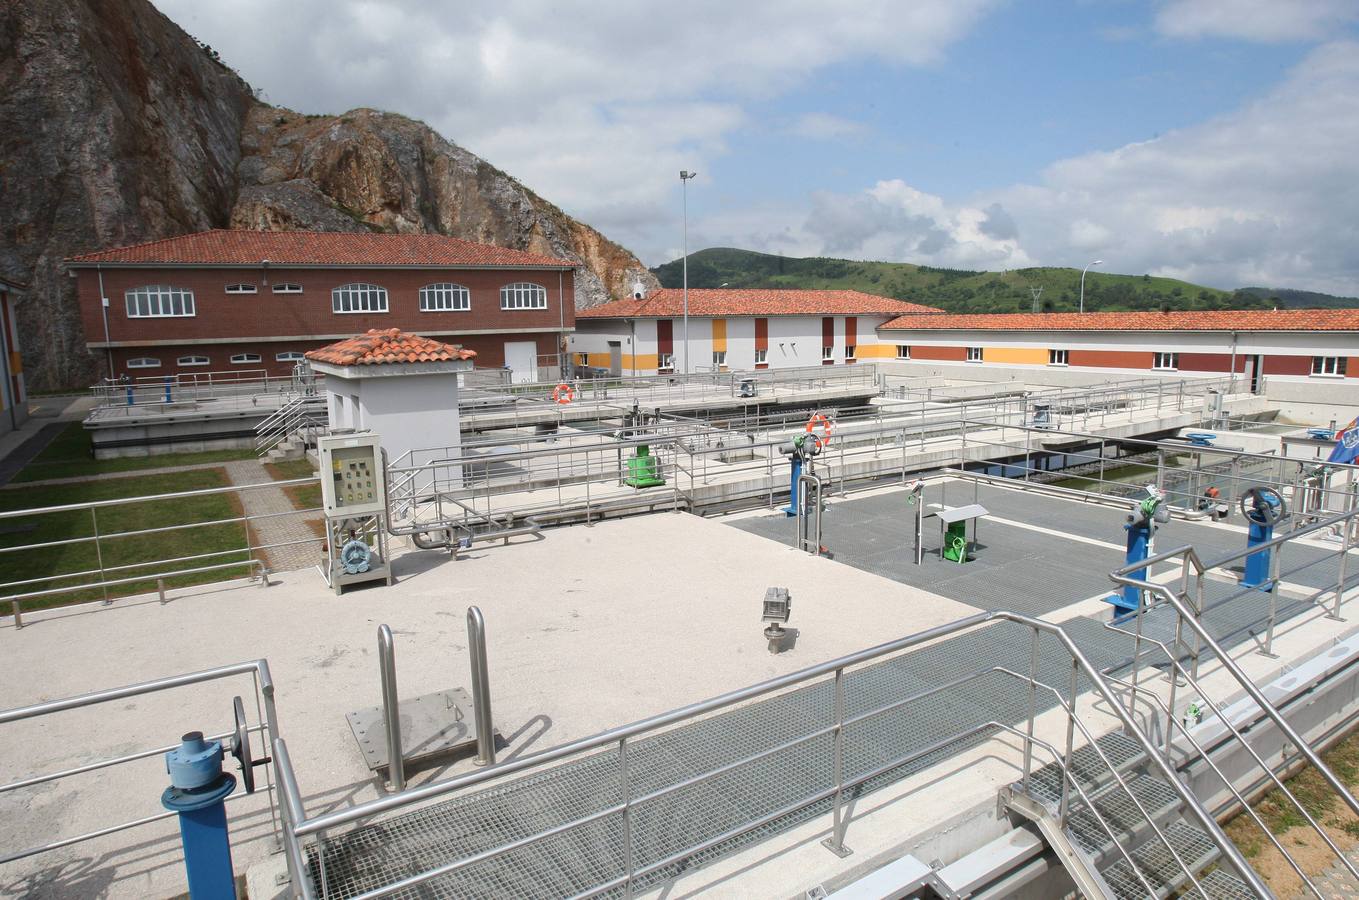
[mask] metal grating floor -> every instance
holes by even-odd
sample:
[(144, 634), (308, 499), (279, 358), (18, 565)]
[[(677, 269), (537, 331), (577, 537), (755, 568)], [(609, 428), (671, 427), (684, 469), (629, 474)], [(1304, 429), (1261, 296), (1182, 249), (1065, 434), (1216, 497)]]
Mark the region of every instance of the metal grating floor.
[[(895, 492), (829, 504), (823, 515), (823, 541), (838, 562), (983, 609), (1005, 609), (1032, 615), (1042, 615), (1113, 588), (1107, 574), (1124, 563), (1122, 552), (982, 520), (977, 532), (978, 542), (970, 562), (961, 565), (938, 558), (940, 540), (938, 519), (926, 518), (923, 531), (924, 560), (915, 566), (912, 554), (914, 531), (904, 494)], [(780, 513), (734, 521), (731, 526), (791, 546), (795, 545), (795, 521)], [(1111, 542), (1122, 541), (1122, 513), (1113, 508), (1098, 508), (1104, 519), (1072, 527), (1069, 521), (1062, 529), (1092, 535)], [(972, 488), (954, 482), (945, 498), (940, 491), (927, 491), (926, 503), (947, 502), (950, 506), (972, 502)], [(1030, 522), (1022, 513), (992, 509), (991, 494), (1004, 495), (1007, 501), (1012, 491), (982, 490), (980, 502), (999, 517)], [(1038, 503), (1072, 507), (1083, 516), (1089, 513), (1088, 507), (1048, 498), (1030, 497)]]
[[(348, 897), (601, 810), (621, 798), (617, 752), (608, 751), (415, 812), (396, 816), (327, 840), (323, 877), (331, 897)], [(833, 785), (833, 747), (829, 734), (633, 808), (632, 830), (634, 866), (647, 866)], [(629, 776), (633, 796), (639, 796), (772, 747), (833, 722), (833, 684), (827, 680), (629, 744)], [(623, 874), (622, 821), (616, 814), (393, 895), (408, 897), (570, 896)], [(993, 673), (846, 728), (845, 777), (852, 779), (992, 719), (1012, 724), (1027, 716), (1027, 695), (1011, 678)], [(845, 675), (847, 717), (915, 694), (967, 670), (996, 665), (1027, 671), (1030, 643), (1027, 628), (1001, 622)], [(829, 812), (827, 799), (636, 880), (637, 887), (650, 885)], [(984, 733), (956, 741), (869, 780), (850, 796), (868, 793), (947, 759), (990, 736)], [(1071, 660), (1052, 637), (1040, 640), (1039, 677), (1051, 684), (1067, 684)], [(1127, 640), (1096, 626), (1102, 646), (1088, 648), (1098, 666), (1115, 661)], [(319, 891), (323, 866), (313, 851), (310, 866)], [(1051, 707), (1052, 698), (1039, 691), (1039, 709)]]

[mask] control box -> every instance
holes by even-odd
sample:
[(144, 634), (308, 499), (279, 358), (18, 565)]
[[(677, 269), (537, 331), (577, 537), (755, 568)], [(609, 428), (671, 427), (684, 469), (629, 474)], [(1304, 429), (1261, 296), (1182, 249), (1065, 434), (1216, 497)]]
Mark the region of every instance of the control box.
[(329, 435), (321, 438), (318, 445), (324, 511), (327, 517), (341, 517), (379, 514), (385, 512), (385, 486), (379, 436), (371, 433)]

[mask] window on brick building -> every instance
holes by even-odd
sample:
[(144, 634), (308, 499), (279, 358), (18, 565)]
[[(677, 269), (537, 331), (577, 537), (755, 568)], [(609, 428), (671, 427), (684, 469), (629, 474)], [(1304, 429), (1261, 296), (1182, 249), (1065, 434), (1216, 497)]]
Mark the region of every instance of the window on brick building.
[(1178, 352), (1156, 352), (1153, 356), (1153, 364), (1152, 368), (1155, 370), (1178, 370)]
[(159, 358), (140, 357), (127, 360), (127, 368), (132, 369), (136, 369), (157, 368), (161, 366), (161, 362)]
[(767, 363), (767, 349), (755, 349), (755, 364), (759, 365)]
[(303, 289), (301, 285), (297, 283), (292, 283), (287, 282), (276, 284), (272, 286), (272, 292), (276, 294), (298, 294), (303, 293)]
[(979, 347), (966, 347), (966, 361), (979, 363), (983, 361), (983, 348)]
[(275, 357), (276, 362), (299, 362), (303, 361), (304, 357), (303, 353), (298, 351), (288, 351), (277, 353)]
[(257, 363), (261, 363), (261, 358), (260, 354), (254, 353), (242, 353), (231, 356), (230, 362), (235, 365)]
[(470, 309), (470, 293), (466, 287), (451, 283), (437, 283), (424, 286), (420, 290), (419, 307), (421, 311), (466, 311)]
[(336, 314), (388, 312), (388, 294), (385, 288), (373, 284), (363, 283), (350, 283), (332, 289), (332, 310)]
[(909, 345), (896, 345), (896, 358), (899, 360), (907, 360), (911, 359), (911, 349)]
[(822, 360), (833, 360), (834, 356), (834, 346), (823, 346), (821, 356)]
[(1312, 358), (1311, 374), (1316, 376), (1344, 377), (1347, 373), (1347, 357), (1316, 356)]
[(857, 345), (846, 345), (845, 350), (845, 360), (852, 360), (856, 359)]
[(179, 367), (202, 366), (210, 365), (209, 357), (200, 355), (180, 356), (176, 362)]
[(501, 288), (501, 309), (506, 310), (535, 309), (547, 309), (547, 296), (545, 288), (539, 285), (531, 283), (512, 283)]
[(257, 293), (257, 288), (255, 284), (245, 283), (234, 283), (225, 286), (225, 293), (230, 295), (233, 294), (253, 294)]
[(158, 317), (195, 317), (195, 304), (194, 295), (191, 290), (164, 285), (149, 285), (131, 289), (125, 292), (126, 309), (129, 317), (143, 318)]
[(1069, 362), (1069, 351), (1065, 349), (1049, 349), (1048, 354), (1048, 364), (1052, 366), (1068, 366)]

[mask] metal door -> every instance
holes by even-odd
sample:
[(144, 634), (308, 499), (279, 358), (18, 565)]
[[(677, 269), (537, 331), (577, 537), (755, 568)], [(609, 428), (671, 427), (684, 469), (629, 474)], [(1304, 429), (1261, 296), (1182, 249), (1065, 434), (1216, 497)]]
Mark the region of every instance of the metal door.
[(504, 345), (504, 358), (506, 367), (511, 370), (511, 379), (512, 383), (532, 382), (537, 380), (537, 351), (536, 342), (532, 341), (507, 342)]
[(611, 376), (618, 376), (622, 374), (622, 361), (621, 342), (617, 341), (608, 341), (609, 355), (609, 368)]

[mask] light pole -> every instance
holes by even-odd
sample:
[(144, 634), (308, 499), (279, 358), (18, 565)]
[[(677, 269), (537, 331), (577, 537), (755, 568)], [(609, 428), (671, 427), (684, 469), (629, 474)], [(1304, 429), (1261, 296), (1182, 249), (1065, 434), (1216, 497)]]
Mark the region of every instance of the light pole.
[(1080, 291), (1079, 312), (1084, 313), (1084, 287), (1086, 272), (1093, 266), (1103, 265), (1103, 260), (1096, 260), (1089, 263), (1083, 270), (1081, 280)]
[(687, 181), (695, 178), (697, 173), (681, 170), (679, 174), (682, 182), (683, 204), (683, 337), (684, 347), (683, 374), (688, 375), (690, 366), (689, 345), (688, 318), (687, 269)]

